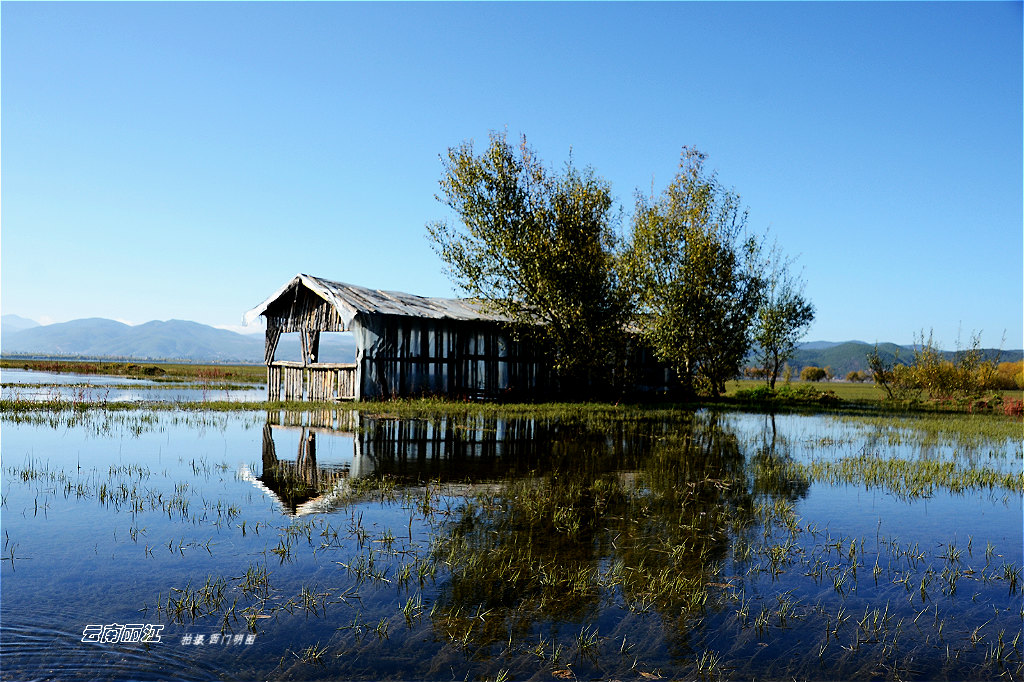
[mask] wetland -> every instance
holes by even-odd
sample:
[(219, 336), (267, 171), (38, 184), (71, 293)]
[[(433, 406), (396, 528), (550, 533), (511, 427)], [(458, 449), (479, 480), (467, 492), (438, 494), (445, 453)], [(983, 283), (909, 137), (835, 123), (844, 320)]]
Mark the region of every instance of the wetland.
[(298, 410), (239, 405), (227, 410), (182, 409), (167, 401), (113, 409), (62, 402), (4, 410), (2, 419), (2, 679), (250, 680), (257, 679), (1018, 679), (1022, 676), (1022, 493), (1021, 422), (1001, 415), (766, 414), (720, 409), (593, 405), (509, 406), (421, 403), (313, 406)]

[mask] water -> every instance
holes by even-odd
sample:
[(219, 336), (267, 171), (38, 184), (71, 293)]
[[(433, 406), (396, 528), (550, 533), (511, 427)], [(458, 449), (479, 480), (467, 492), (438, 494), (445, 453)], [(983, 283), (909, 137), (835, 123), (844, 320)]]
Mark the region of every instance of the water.
[[(303, 413), (139, 411), (2, 417), (2, 548), (0, 616), (3, 679), (408, 679), (717, 677), (736, 679), (984, 679), (1021, 672), (1022, 514), (1020, 483), (911, 494), (897, 487), (817, 480), (808, 468), (818, 461), (846, 461), (866, 451), (910, 462), (952, 462), (957, 472), (1020, 472), (1016, 438), (914, 439), (914, 421), (901, 422), (905, 437), (891, 446), (876, 425), (824, 416), (688, 413), (622, 420), (594, 417), (397, 419), (338, 410)], [(90, 633), (128, 624), (160, 631), (151, 643), (82, 641)]]
[(195, 383), (180, 383), (112, 376), (44, 372), (15, 369), (3, 369), (0, 373), (0, 381), (3, 385), (0, 395), (6, 400), (25, 400), (37, 402), (66, 401), (113, 403), (122, 402), (198, 402), (207, 401), (258, 402), (266, 399), (266, 389), (263, 384), (249, 388), (224, 388), (216, 382), (197, 387)]

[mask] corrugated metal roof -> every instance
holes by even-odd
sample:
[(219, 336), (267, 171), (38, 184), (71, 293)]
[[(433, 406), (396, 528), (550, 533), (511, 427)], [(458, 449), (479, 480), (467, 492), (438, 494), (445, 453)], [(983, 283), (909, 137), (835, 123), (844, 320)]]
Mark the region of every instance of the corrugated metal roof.
[(245, 323), (249, 324), (266, 311), (270, 305), (298, 284), (302, 284), (332, 304), (348, 328), (356, 314), (380, 314), (424, 318), (475, 321), (508, 322), (510, 318), (491, 312), (485, 312), (480, 304), (467, 299), (455, 299), (419, 296), (402, 292), (371, 289), (308, 275), (300, 273), (262, 303), (245, 314)]

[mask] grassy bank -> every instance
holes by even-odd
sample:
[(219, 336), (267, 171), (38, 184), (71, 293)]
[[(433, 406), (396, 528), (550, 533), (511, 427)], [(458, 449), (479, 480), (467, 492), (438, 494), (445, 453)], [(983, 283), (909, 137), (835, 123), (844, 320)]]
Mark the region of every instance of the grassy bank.
[[(886, 400), (884, 392), (872, 383), (835, 382), (805, 382), (777, 383), (775, 393), (769, 394), (762, 380), (738, 380), (727, 382), (724, 396), (703, 399), (690, 403), (659, 402), (585, 403), (546, 402), (517, 404), (467, 401), (438, 398), (406, 399), (378, 402), (335, 403), (281, 402), (238, 403), (211, 401), (172, 405), (151, 405), (152, 409), (200, 409), (230, 411), (271, 409), (300, 410), (345, 407), (373, 413), (406, 417), (427, 414), (502, 416), (530, 415), (555, 417), (606, 412), (620, 418), (626, 412), (642, 412), (649, 416), (660, 411), (693, 410), (701, 407), (763, 411), (833, 412), (858, 414), (941, 413), (989, 413), (1019, 417), (1024, 399), (1024, 391), (992, 391), (980, 400), (942, 402), (925, 400), (898, 402)], [(151, 363), (26, 360), (0, 358), (0, 367), (49, 372), (115, 376), (164, 382), (175, 386), (239, 388), (266, 382), (265, 368), (261, 365), (202, 365), (178, 363)], [(8, 398), (0, 402), (1, 411), (21, 411), (39, 409), (87, 409), (109, 407), (107, 402), (83, 400), (32, 402)]]
[[(792, 382), (788, 385), (780, 381), (776, 385), (776, 389), (781, 389), (783, 385), (787, 385), (795, 389), (804, 387), (811, 388), (821, 391), (832, 391), (842, 400), (860, 402), (880, 402), (885, 396), (884, 392), (872, 383), (868, 382), (857, 383), (853, 382)], [(726, 397), (734, 397), (738, 391), (755, 389), (767, 385), (764, 380), (737, 380), (726, 383)]]
[(966, 412), (973, 413), (1004, 412), (1012, 416), (1021, 416), (1024, 390), (997, 390), (987, 391), (980, 397), (972, 399), (941, 400), (919, 399), (900, 401), (888, 400), (883, 390), (872, 383), (838, 382), (805, 382), (777, 383), (774, 394), (769, 391), (764, 381), (756, 380), (727, 381), (724, 397), (727, 401), (752, 404), (759, 403), (774, 406), (819, 404), (824, 407), (859, 406), (890, 412)]

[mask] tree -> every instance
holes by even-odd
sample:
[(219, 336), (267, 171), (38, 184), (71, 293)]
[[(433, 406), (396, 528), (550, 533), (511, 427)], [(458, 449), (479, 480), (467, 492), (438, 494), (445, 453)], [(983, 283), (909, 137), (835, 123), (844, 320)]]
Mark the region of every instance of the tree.
[(675, 369), (685, 396), (700, 390), (716, 394), (723, 392), (725, 381), (736, 376), (751, 344), (751, 323), (760, 303), (763, 286), (758, 241), (745, 233), (747, 213), (740, 208), (739, 196), (721, 186), (715, 173), (704, 170), (705, 154), (684, 146), (678, 174), (657, 200), (637, 196), (631, 239), (622, 257), (623, 280), (631, 283), (638, 304), (636, 324), (658, 358)]
[(900, 361), (898, 348), (892, 354), (880, 351), (876, 342), (872, 352), (867, 354), (867, 359), (872, 378), (877, 386), (885, 390), (888, 400), (904, 400), (913, 399), (919, 396), (921, 388), (917, 381), (914, 370)]
[(910, 369), (918, 387), (928, 393), (929, 398), (946, 400), (958, 398), (963, 399), (978, 397), (993, 384), (998, 372), (996, 362), (986, 358), (980, 347), (980, 334), (973, 334), (970, 347), (963, 349), (958, 338), (956, 351), (949, 360), (948, 354), (940, 350), (931, 330), (926, 339), (923, 329), (919, 336), (915, 336), (913, 353), (914, 359)]
[(559, 174), (546, 169), (523, 139), (517, 149), (500, 133), (491, 133), (487, 149), (477, 157), (470, 141), (448, 150), (437, 198), (453, 210), (462, 223), (454, 227), (441, 220), (426, 226), (434, 247), (446, 265), (450, 276), (465, 292), (512, 321), (515, 334), (529, 337), (548, 353), (549, 359), (568, 391), (607, 379), (620, 352), (628, 305), (615, 268), (617, 238), (610, 186), (589, 168), (578, 170), (570, 160)]
[(784, 364), (796, 351), (798, 342), (814, 318), (814, 306), (803, 296), (803, 282), (789, 272), (790, 261), (782, 256), (776, 246), (769, 258), (770, 265), (765, 285), (765, 293), (755, 319), (753, 340), (759, 347), (760, 364), (766, 369), (765, 375), (768, 387), (773, 390), (778, 376)]
[(801, 370), (800, 377), (802, 381), (818, 382), (826, 378), (826, 373), (824, 369), (814, 366), (806, 366)]

